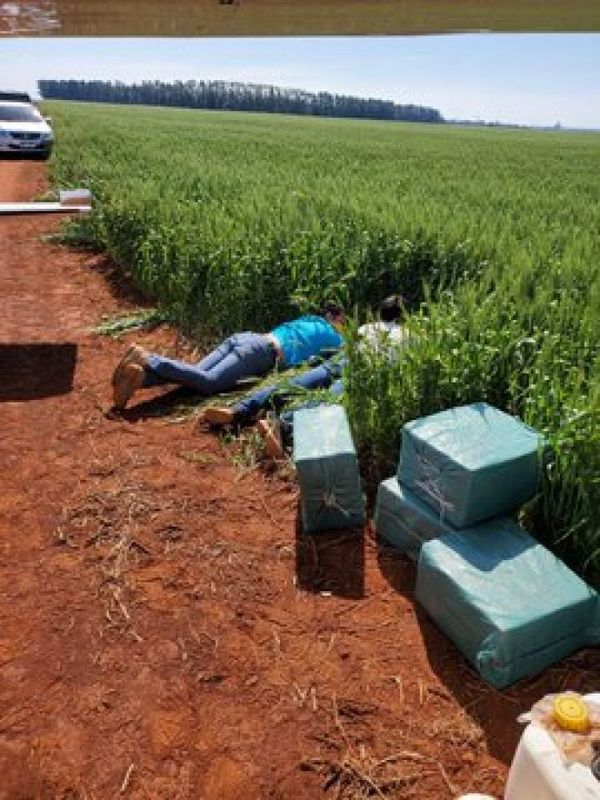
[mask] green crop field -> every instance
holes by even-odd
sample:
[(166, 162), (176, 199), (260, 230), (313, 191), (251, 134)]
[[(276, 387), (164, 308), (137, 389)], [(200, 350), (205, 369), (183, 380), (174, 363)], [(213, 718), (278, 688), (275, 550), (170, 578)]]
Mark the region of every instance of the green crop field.
[(204, 337), (249, 328), (259, 330), (327, 298), (339, 299), (363, 317), (387, 292), (401, 290), (410, 300), (413, 345), (401, 359), (393, 362), (350, 346), (347, 404), (366, 468), (373, 477), (391, 474), (397, 457), (400, 427), (406, 420), (455, 404), (485, 400), (518, 415), (545, 433), (551, 446), (540, 496), (525, 510), (524, 523), (583, 572), (600, 571), (600, 134), (473, 128), (77, 104), (50, 103), (58, 144), (51, 166), (57, 186), (90, 186), (96, 201), (96, 213), (72, 229), (67, 237), (107, 251), (130, 276), (188, 329)]

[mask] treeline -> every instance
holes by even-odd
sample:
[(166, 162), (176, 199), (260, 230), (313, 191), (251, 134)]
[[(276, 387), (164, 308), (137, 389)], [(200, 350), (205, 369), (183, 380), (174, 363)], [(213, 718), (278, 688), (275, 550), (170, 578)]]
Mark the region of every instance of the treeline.
[(301, 90), (264, 85), (219, 81), (193, 81), (166, 83), (159, 81), (145, 81), (140, 84), (128, 85), (120, 82), (60, 80), (40, 80), (37, 85), (41, 96), (47, 99), (181, 107), (201, 109), (230, 110), (307, 115), (347, 118), (359, 118), (437, 123), (445, 121), (437, 109), (415, 105), (401, 105), (385, 100), (333, 94), (326, 92), (313, 93)]

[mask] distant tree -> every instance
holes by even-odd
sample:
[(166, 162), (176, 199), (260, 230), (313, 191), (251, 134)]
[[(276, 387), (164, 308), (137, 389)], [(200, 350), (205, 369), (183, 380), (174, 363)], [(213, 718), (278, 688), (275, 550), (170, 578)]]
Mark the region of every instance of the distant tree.
[(441, 123), (445, 121), (437, 109), (415, 105), (401, 105), (385, 100), (332, 94), (328, 92), (315, 93), (266, 85), (219, 81), (194, 81), (167, 83), (156, 81), (144, 81), (139, 84), (126, 85), (121, 82), (58, 80), (47, 79), (38, 81), (38, 91), (43, 98), (79, 101), (185, 107), (192, 108), (253, 111), (335, 117), (348, 117), (419, 122)]

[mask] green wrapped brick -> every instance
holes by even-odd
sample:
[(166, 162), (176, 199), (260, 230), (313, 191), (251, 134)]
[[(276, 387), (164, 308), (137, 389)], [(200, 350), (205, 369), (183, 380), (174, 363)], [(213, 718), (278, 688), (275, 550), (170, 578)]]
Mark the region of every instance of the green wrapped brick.
[(397, 478), (393, 477), (384, 481), (379, 485), (374, 515), (376, 533), (394, 547), (414, 560), (418, 560), (422, 543), (452, 530), (452, 526), (442, 521), (438, 515), (415, 495), (400, 484)]
[(447, 410), (406, 424), (402, 433), (402, 448), (397, 477), (402, 484), (426, 503), (444, 520), (459, 530), (483, 520), (509, 513), (531, 498), (535, 494), (539, 481), (541, 457), (544, 444), (541, 435), (517, 419), (485, 403), (478, 403)]
[(518, 680), (538, 673), (581, 647), (600, 644), (600, 605), (597, 593), (562, 562), (507, 517), (485, 522), (468, 530), (452, 532), (423, 544), (419, 558), (416, 597), (432, 618), (476, 668), (483, 679), (494, 687), (503, 688)]
[(299, 409), (294, 414), (294, 438), (293, 455), (300, 487), (300, 505), (304, 532), (315, 532), (332, 529), (360, 526), (364, 523), (365, 511), (356, 453), (345, 411), (340, 405), (322, 405), (316, 407)]

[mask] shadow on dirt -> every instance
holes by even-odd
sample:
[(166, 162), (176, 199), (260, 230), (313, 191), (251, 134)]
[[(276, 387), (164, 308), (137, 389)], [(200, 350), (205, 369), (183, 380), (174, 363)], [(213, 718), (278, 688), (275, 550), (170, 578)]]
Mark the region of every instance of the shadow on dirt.
[[(260, 380), (253, 378), (241, 380), (235, 390), (216, 397), (204, 396), (188, 388), (171, 384), (173, 388), (165, 391), (167, 385), (140, 391), (159, 392), (148, 399), (136, 403), (125, 410), (119, 411), (112, 409), (109, 413), (110, 417), (119, 417), (131, 422), (158, 417), (174, 416), (190, 414), (195, 410), (209, 405), (220, 404), (231, 405), (234, 401), (245, 396), (249, 390), (260, 384)], [(221, 430), (227, 429), (238, 435), (244, 428), (253, 426), (253, 422), (246, 422), (223, 427), (217, 426), (212, 427), (207, 424), (207, 428), (216, 434)]]
[(14, 152), (2, 152), (0, 155), (0, 161), (29, 161), (33, 160), (40, 161), (47, 161), (50, 155), (44, 152), (26, 151), (16, 151)]
[(364, 597), (365, 589), (365, 540), (364, 529), (342, 530), (313, 534), (303, 533), (299, 508), (296, 519), (296, 578), (298, 588), (316, 594), (327, 592), (336, 596), (357, 599)]
[[(115, 299), (132, 305), (138, 308), (152, 307), (152, 302), (114, 262), (107, 255), (95, 253), (94, 257), (89, 260), (86, 265), (89, 269), (102, 276), (111, 294)], [(80, 249), (90, 249), (81, 244)], [(75, 249), (77, 249), (77, 243), (74, 243)]]
[(20, 402), (67, 394), (72, 390), (74, 373), (77, 360), (77, 345), (73, 343), (52, 344), (47, 343), (33, 344), (0, 344), (0, 402)]
[[(466, 719), (471, 721), (481, 729), (489, 753), (505, 765), (510, 765), (523, 729), (516, 721), (517, 716), (524, 712), (545, 695), (562, 690), (572, 690), (586, 694), (597, 690), (597, 677), (600, 672), (600, 651), (585, 650), (561, 661), (541, 674), (502, 690), (497, 690), (485, 683), (456, 647), (438, 628), (426, 612), (415, 603), (414, 608), (431, 667), (450, 695), (462, 708)], [(417, 570), (415, 565), (409, 559), (380, 543), (378, 550), (378, 561), (382, 573), (392, 588), (413, 602)]]
[[(521, 702), (484, 684), (456, 647), (435, 625), (426, 613), (415, 601), (416, 565), (410, 559), (379, 541), (378, 546), (378, 561), (382, 574), (394, 590), (413, 602), (415, 614), (425, 645), (430, 666), (448, 692), (462, 708), (466, 716), (464, 726), (467, 731), (470, 721), (480, 727), (485, 738), (488, 751), (505, 764), (510, 764), (522, 729), (516, 722), (516, 716), (526, 709)], [(498, 739), (498, 731), (512, 731), (513, 735), (502, 740)]]
[(206, 400), (192, 391), (183, 387), (178, 387), (152, 397), (146, 401), (140, 402), (122, 411), (111, 409), (109, 416), (118, 417), (132, 423), (147, 419), (159, 417), (172, 417), (185, 414), (191, 414), (197, 406)]
[(401, 554), (395, 549), (386, 544), (383, 540), (377, 537), (376, 539), (378, 564), (382, 574), (394, 590), (408, 599), (412, 602), (414, 601), (414, 590), (417, 572), (415, 563), (405, 556)]

